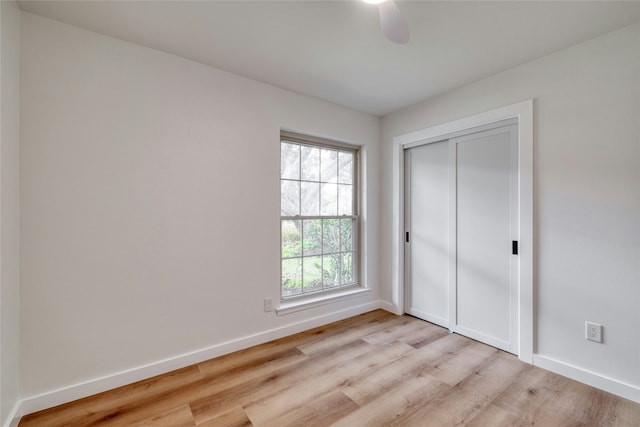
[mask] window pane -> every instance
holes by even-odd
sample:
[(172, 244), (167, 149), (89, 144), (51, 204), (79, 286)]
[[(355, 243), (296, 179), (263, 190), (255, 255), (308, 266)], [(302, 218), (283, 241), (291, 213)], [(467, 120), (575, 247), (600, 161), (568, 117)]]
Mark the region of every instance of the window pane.
[(302, 243), (301, 239), (302, 221), (298, 220), (286, 220), (282, 221), (281, 230), (281, 254), (282, 258), (289, 258), (302, 255), (301, 253)]
[(323, 288), (335, 287), (340, 285), (340, 254), (334, 254), (330, 255), (323, 255)]
[(281, 216), (291, 216), (300, 214), (300, 185), (299, 181), (293, 181), (281, 180)]
[(341, 251), (351, 251), (353, 248), (353, 231), (352, 233), (353, 225), (355, 220), (351, 219), (341, 219)]
[(286, 259), (282, 260), (282, 278), (281, 276), (282, 292), (282, 296), (290, 296), (302, 293), (302, 258), (293, 258), (291, 259)]
[(338, 166), (338, 152), (333, 150), (321, 149), (321, 182), (330, 182), (334, 183), (337, 182)]
[(301, 182), (302, 204), (301, 209), (302, 215), (309, 216), (319, 216), (320, 192), (320, 184), (311, 182)]
[(338, 163), (339, 167), (338, 180), (339, 183), (348, 184), (353, 184), (353, 153), (347, 152), (339, 152), (338, 157)]
[(353, 253), (342, 253), (341, 276), (341, 284), (349, 284), (354, 282), (353, 261)]
[(353, 185), (338, 185), (338, 215), (353, 215)]
[(281, 178), (294, 179), (300, 179), (300, 146), (296, 144), (284, 143), (281, 143)]
[(304, 180), (315, 181), (319, 181), (320, 177), (320, 149), (306, 146), (301, 146), (301, 179)]
[(322, 254), (322, 220), (305, 220), (303, 223), (303, 256)]
[(340, 244), (340, 220), (336, 219), (323, 219), (323, 253), (326, 254), (332, 253), (339, 252)]
[(303, 257), (303, 293), (313, 292), (322, 289), (322, 256), (315, 256), (311, 257)]
[(337, 215), (337, 184), (324, 183), (326, 184), (322, 184), (321, 193), (321, 198), (320, 211), (321, 215)]

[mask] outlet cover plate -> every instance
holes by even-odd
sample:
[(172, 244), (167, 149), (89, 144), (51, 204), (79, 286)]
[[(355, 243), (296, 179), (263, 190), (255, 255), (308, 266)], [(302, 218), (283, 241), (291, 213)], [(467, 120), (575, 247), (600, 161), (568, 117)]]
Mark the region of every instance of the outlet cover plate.
[(586, 321), (586, 339), (590, 341), (601, 343), (603, 342), (602, 337), (602, 325), (595, 323)]

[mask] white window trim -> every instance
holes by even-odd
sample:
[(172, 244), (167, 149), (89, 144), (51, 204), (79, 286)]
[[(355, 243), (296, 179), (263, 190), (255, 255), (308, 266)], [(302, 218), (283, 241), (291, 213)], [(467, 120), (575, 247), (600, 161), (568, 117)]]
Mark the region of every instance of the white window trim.
[[(354, 181), (356, 192), (354, 199), (354, 206), (355, 214), (347, 217), (358, 217), (356, 230), (357, 242), (357, 249), (354, 263), (356, 279), (356, 283), (334, 289), (289, 297), (285, 299), (282, 296), (282, 285), (279, 279), (279, 305), (275, 309), (277, 316), (296, 312), (370, 293), (370, 289), (364, 285), (363, 248), (362, 223), (363, 219), (362, 202), (362, 154), (363, 146), (309, 135), (281, 129), (280, 141), (288, 141), (292, 143), (316, 145), (323, 145), (330, 148), (351, 150), (355, 152)], [(279, 262), (282, 263), (282, 257)]]
[(304, 299), (299, 299), (291, 301), (287, 300), (284, 301), (275, 309), (277, 316), (289, 314), (313, 308), (335, 302), (349, 299), (367, 294), (372, 291), (357, 284), (354, 288), (338, 291), (331, 293), (325, 293)]

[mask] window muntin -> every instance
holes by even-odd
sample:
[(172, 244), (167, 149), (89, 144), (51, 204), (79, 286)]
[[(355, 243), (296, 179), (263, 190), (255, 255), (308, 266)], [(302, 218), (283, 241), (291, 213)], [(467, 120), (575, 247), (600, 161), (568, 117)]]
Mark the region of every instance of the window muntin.
[(357, 166), (358, 150), (354, 147), (343, 147), (334, 145), (283, 138), (281, 142), (281, 295), (283, 299), (323, 292), (356, 285), (358, 278), (357, 233), (358, 229), (357, 200)]

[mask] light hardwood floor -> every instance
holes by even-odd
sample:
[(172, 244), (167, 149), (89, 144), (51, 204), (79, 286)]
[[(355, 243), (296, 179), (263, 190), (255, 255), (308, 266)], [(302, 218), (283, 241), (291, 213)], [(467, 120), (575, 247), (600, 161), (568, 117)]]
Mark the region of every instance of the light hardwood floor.
[(640, 405), (521, 362), (514, 356), (409, 316), (396, 316), (379, 310), (244, 350), (61, 406), (23, 417), (20, 427), (45, 426), (279, 426), (454, 426), (459, 425), (496, 427), (505, 426), (640, 426)]

